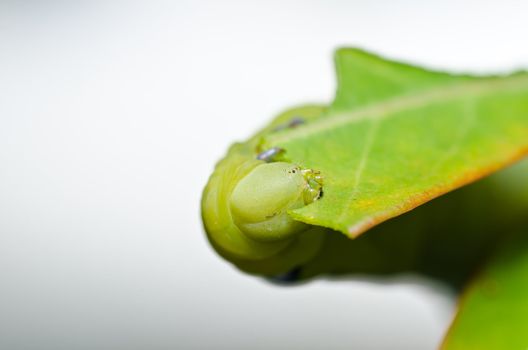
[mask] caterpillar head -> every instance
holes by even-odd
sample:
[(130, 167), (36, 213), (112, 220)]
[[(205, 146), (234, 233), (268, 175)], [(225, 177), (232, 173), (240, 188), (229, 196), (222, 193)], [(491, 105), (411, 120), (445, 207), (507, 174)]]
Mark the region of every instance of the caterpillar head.
[(267, 274), (282, 273), (304, 262), (316, 253), (322, 241), (321, 231), (291, 218), (288, 211), (310, 204), (322, 195), (322, 178), (318, 172), (285, 162), (266, 163), (235, 152), (231, 152), (228, 156), (218, 164), (204, 192), (202, 203), (202, 214), (209, 239), (218, 252), (244, 270)]
[(284, 240), (306, 229), (306, 225), (298, 221), (293, 220), (288, 214), (288, 210), (299, 208), (312, 202), (320, 196), (321, 184), (314, 179), (320, 180), (320, 176), (309, 170), (303, 170), (299, 167), (288, 163), (277, 162), (261, 164), (257, 166), (241, 180), (234, 189), (229, 199), (229, 203), (233, 219), (238, 228), (244, 233), (257, 241), (270, 242)]

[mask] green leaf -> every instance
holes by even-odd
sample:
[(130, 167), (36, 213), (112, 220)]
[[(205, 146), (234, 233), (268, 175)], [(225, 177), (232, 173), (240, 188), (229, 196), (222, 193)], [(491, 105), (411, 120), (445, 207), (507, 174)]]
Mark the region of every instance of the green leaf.
[(341, 49), (336, 54), (339, 86), (336, 100), (328, 110), (319, 117), (295, 129), (283, 130), (265, 135), (262, 144), (264, 148), (279, 147), (286, 150), (285, 157), (290, 162), (321, 171), (324, 181), (324, 196), (313, 204), (291, 211), (290, 215), (295, 219), (313, 225), (328, 227), (354, 237), (379, 223), (408, 211), (434, 198), (485, 176), (519, 159), (528, 153), (528, 74), (519, 73), (504, 77), (479, 77), (448, 75), (389, 61), (356, 49)]
[(325, 239), (325, 243), (316, 256), (302, 266), (299, 272), (300, 280), (326, 274), (351, 276), (364, 275), (374, 278), (386, 275), (417, 273), (443, 281), (460, 291), (474, 274), (507, 236), (508, 232), (518, 231), (526, 232), (528, 227), (528, 180), (528, 159), (493, 175), (433, 200), (407, 213), (375, 227), (367, 233), (355, 239), (349, 239), (341, 233), (328, 230)]
[(458, 313), (444, 341), (442, 350), (489, 350), (518, 349), (523, 350), (528, 348), (528, 236), (525, 231), (521, 230), (516, 238), (507, 244), (474, 281), (461, 298)]

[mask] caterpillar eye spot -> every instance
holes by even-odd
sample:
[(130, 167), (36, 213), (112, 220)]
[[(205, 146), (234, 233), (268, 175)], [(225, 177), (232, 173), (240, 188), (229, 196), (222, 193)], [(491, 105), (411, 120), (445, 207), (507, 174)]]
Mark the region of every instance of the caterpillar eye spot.
[(256, 158), (257, 160), (261, 160), (269, 163), (275, 160), (277, 156), (285, 152), (285, 150), (279, 147), (273, 147), (271, 148), (266, 150), (258, 154)]
[(273, 276), (269, 278), (269, 281), (276, 284), (283, 285), (292, 284), (298, 281), (300, 275), (303, 269), (299, 266), (297, 266), (285, 273)]
[(305, 120), (301, 117), (295, 117), (289, 122), (288, 127), (290, 128), (294, 128), (305, 123)]
[(285, 123), (279, 125), (273, 129), (272, 128), (272, 132), (275, 132), (287, 129), (291, 129), (295, 128), (300, 125), (305, 124), (305, 119), (299, 116), (296, 116), (292, 118), (292, 119)]

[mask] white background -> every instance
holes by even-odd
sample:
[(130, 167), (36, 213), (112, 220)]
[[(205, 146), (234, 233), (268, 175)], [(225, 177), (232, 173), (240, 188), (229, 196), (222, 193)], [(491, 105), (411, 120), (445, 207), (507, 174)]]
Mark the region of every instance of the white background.
[(199, 215), (199, 197), (213, 166), (231, 142), (245, 138), (282, 109), (302, 102), (330, 102), (335, 86), (331, 57), (334, 47), (354, 45), (435, 68), (483, 72), (528, 66), (528, 3), (519, 1), (354, 1), (324, 0), (154, 2), (0, 2), (0, 349), (435, 349), (448, 325), (455, 305), (441, 286), (409, 278), (375, 283), (353, 280), (318, 280), (298, 287), (279, 287), (240, 273), (216, 256), (205, 239)]

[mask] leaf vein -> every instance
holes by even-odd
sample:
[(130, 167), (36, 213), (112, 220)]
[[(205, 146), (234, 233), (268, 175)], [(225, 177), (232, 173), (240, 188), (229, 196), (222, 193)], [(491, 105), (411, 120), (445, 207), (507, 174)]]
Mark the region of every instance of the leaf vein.
[(489, 79), (476, 82), (452, 84), (448, 84), (441, 87), (428, 90), (421, 94), (402, 95), (346, 113), (346, 112), (330, 115), (314, 121), (301, 128), (296, 129), (286, 133), (268, 136), (267, 142), (274, 145), (308, 137), (313, 134), (339, 127), (366, 119), (384, 119), (392, 114), (406, 110), (422, 107), (432, 103), (438, 103), (443, 101), (459, 99), (470, 96), (478, 96), (492, 93), (499, 89), (505, 90), (512, 89), (526, 88), (528, 80), (527, 76), (511, 77), (505, 80), (499, 80)]
[(378, 131), (381, 120), (379, 119), (373, 119), (365, 139), (365, 142), (355, 174), (352, 193), (351, 191), (350, 199), (346, 205), (346, 209), (342, 211), (338, 221), (342, 222), (344, 217), (346, 216), (352, 205), (355, 197), (359, 191), (361, 180), (366, 168), (369, 156), (376, 136)]

